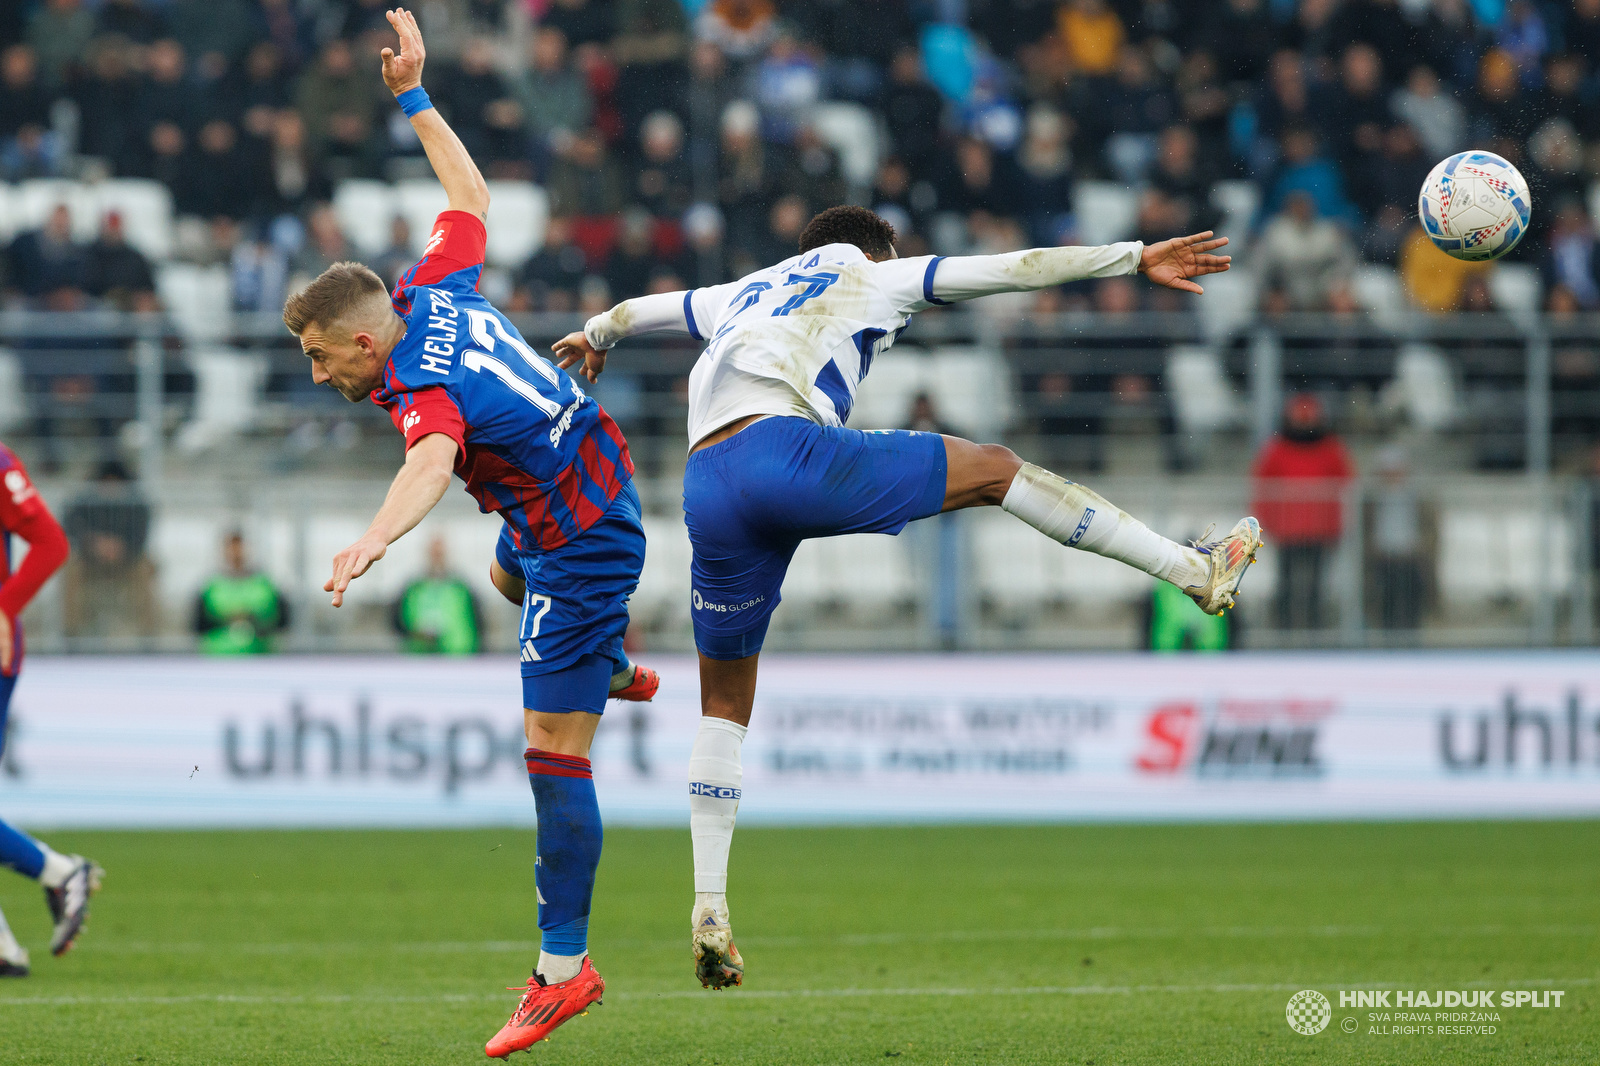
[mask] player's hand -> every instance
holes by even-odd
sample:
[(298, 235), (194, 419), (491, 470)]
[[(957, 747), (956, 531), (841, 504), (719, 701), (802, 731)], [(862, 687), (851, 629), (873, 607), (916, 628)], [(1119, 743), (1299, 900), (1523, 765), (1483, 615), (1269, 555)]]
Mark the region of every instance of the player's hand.
[(1214, 238), (1211, 230), (1197, 234), (1173, 239), (1145, 246), (1138, 269), (1156, 283), (1166, 287), (1199, 294), (1204, 292), (1202, 287), (1188, 279), (1198, 276), (1226, 271), (1230, 268), (1231, 256), (1208, 254), (1228, 243), (1228, 237)]
[(14, 644), (14, 626), (11, 619), (4, 610), (0, 610), (0, 673), (9, 674), (13, 667), (15, 649)]
[(396, 96), (421, 84), (421, 75), (425, 57), (425, 51), (419, 27), (413, 13), (402, 8), (386, 11), (386, 18), (399, 36), (400, 52), (398, 56), (393, 49), (386, 47), (381, 51), (383, 80), (390, 91)]
[(576, 331), (553, 343), (552, 351), (558, 357), (557, 366), (566, 370), (581, 361), (582, 365), (578, 373), (592, 383), (596, 381), (605, 368), (607, 353), (596, 349), (590, 344), (582, 331)]
[(364, 574), (372, 564), (386, 555), (387, 545), (381, 539), (367, 535), (334, 556), (332, 577), (324, 584), (324, 591), (333, 593), (332, 604), (336, 608), (342, 606), (343, 595), (352, 580)]

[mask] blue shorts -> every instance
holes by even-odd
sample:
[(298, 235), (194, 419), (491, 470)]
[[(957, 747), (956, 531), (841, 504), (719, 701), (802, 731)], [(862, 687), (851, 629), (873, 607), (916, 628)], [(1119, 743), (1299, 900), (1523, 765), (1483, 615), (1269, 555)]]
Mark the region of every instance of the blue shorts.
[(732, 660), (759, 653), (791, 557), (802, 540), (853, 533), (898, 533), (910, 521), (940, 513), (945, 497), (948, 465), (942, 436), (905, 430), (867, 431), (822, 426), (798, 417), (770, 417), (755, 423), (732, 437), (689, 455), (684, 478), (684, 509), (692, 548), (691, 611), (697, 647), (709, 659)]
[(628, 625), (628, 600), (637, 586), (646, 551), (638, 493), (630, 480), (619, 493), (604, 516), (572, 542), (551, 551), (517, 550), (506, 527), (496, 547), (496, 560), (508, 573), (521, 574), (526, 586), (519, 637), (525, 708), (538, 711), (603, 713), (611, 675), (625, 658), (621, 644)]

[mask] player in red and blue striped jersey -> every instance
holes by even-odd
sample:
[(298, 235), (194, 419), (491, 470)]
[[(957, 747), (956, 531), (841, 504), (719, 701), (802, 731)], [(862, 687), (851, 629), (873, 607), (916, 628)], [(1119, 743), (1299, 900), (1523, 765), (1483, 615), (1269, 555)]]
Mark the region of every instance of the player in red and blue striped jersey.
[[(66, 536), (33, 485), (21, 461), (7, 448), (0, 444), (0, 754), (4, 750), (10, 701), (22, 667), (24, 640), (19, 615), (39, 589), (66, 560), (69, 550)], [(51, 948), (58, 957), (71, 948), (86, 919), (90, 894), (98, 888), (102, 872), (98, 865), (81, 857), (63, 855), (0, 820), (0, 863), (41, 883), (55, 924)], [(0, 976), (27, 976), (30, 959), (0, 914)], [(29, 550), (19, 565), (13, 565), (12, 536), (27, 542)]]
[(498, 513), (505, 522), (491, 571), (497, 588), (523, 606), (520, 643), (529, 772), (539, 823), (536, 883), (542, 951), (515, 1014), (485, 1048), (492, 1058), (526, 1048), (598, 999), (605, 986), (587, 957), (587, 927), (602, 830), (588, 754), (607, 697), (649, 700), (660, 683), (654, 672), (629, 663), (622, 649), (629, 598), (637, 584), (646, 546), (627, 444), (611, 417), (565, 373), (537, 354), (477, 288), (485, 256), (488, 188), (470, 156), (421, 88), (424, 45), (413, 14), (399, 8), (386, 14), (402, 48), (383, 50), (383, 78), (407, 114), (448, 197), (448, 210), (439, 215), (422, 258), (388, 294), (378, 275), (357, 263), (337, 263), (285, 304), (284, 319), (311, 361), (314, 382), (331, 385), (352, 401), (383, 405), (406, 440), (406, 460), (366, 534), (335, 557), (327, 589), (339, 607), (346, 589), (439, 502), (454, 472), (485, 513)]

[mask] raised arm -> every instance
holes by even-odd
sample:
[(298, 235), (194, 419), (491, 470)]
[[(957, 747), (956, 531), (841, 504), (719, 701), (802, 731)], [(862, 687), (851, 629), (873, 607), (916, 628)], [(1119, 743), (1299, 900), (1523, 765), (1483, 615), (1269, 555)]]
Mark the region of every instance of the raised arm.
[(386, 12), (386, 17), (399, 36), (400, 53), (386, 47), (382, 51), (383, 79), (407, 115), (423, 146), (428, 159), (447, 194), (450, 209), (469, 212), (486, 221), (489, 194), (483, 177), (459, 138), (431, 103), (420, 83), (425, 54), (422, 37), (415, 16), (407, 9), (397, 8)]
[(559, 367), (566, 369), (581, 361), (583, 365), (579, 372), (593, 383), (604, 369), (607, 351), (621, 340), (631, 336), (655, 332), (667, 332), (701, 338), (693, 317), (693, 292), (679, 292), (649, 295), (624, 301), (605, 312), (589, 319), (583, 331), (571, 333), (551, 346)]
[(1144, 273), (1156, 284), (1199, 294), (1203, 289), (1188, 278), (1229, 270), (1230, 257), (1209, 254), (1228, 243), (1227, 238), (1215, 238), (1208, 232), (1147, 245), (1135, 241), (1102, 246), (1038, 248), (1004, 254), (939, 258), (927, 262), (920, 303), (952, 303), (1004, 292), (1032, 291), (1079, 280)]
[(392, 483), (384, 503), (361, 539), (334, 556), (332, 576), (324, 585), (324, 591), (333, 593), (332, 606), (339, 607), (351, 581), (361, 576), (386, 553), (387, 547), (417, 525), (439, 501), (449, 486), (458, 450), (456, 441), (444, 433), (430, 433), (409, 447), (404, 464)]

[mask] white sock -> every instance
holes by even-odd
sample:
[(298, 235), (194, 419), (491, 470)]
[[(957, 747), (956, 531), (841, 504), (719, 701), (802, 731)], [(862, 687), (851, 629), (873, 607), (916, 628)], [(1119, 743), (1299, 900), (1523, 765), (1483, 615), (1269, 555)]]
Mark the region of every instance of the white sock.
[(29, 959), (26, 950), (18, 943), (4, 918), (0, 913), (0, 959), (15, 964), (28, 965)]
[(547, 984), (558, 984), (574, 977), (580, 972), (587, 951), (576, 955), (553, 955), (541, 950), (536, 970), (538, 974), (544, 978)]
[(702, 717), (689, 762), (690, 802), (690, 820), (693, 848), (696, 893), (712, 893), (720, 897), (726, 893), (728, 858), (741, 793), (742, 777), (741, 748), (748, 728), (722, 718)]
[(56, 853), (46, 845), (40, 844), (44, 857), (44, 864), (38, 879), (41, 884), (49, 888), (59, 888), (78, 865), (75, 859)]
[(1037, 466), (1025, 463), (1016, 475), (1000, 506), (1059, 543), (1117, 560), (1183, 588), (1202, 586), (1209, 577), (1209, 567), (1204, 554), (1161, 536), (1087, 487), (1073, 483)]
[(624, 657), (624, 664), (610, 677), (609, 692), (615, 692), (625, 688), (633, 682), (635, 673), (635, 665)]

